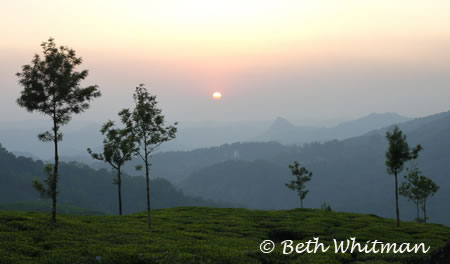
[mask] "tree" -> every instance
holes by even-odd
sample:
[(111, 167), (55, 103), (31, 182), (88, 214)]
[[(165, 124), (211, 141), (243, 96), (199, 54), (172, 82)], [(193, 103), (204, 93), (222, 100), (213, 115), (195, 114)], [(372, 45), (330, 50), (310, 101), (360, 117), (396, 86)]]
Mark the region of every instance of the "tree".
[(426, 202), (428, 198), (432, 196), (441, 188), (430, 179), (423, 175), (417, 168), (418, 167), (414, 167), (410, 172), (405, 178), (408, 182), (403, 182), (400, 188), (400, 194), (406, 197), (412, 201), (416, 204), (417, 216), (417, 220), (420, 221), (419, 208), (421, 207), (424, 216), (423, 221), (425, 224), (427, 220), (426, 206)]
[(427, 221), (427, 217), (426, 206), (427, 199), (434, 195), (439, 189), (440, 187), (431, 180), (431, 179), (422, 175), (419, 177), (418, 188), (422, 195), (422, 207), (424, 218), (424, 223), (428, 222)]
[(415, 165), (404, 178), (407, 181), (402, 183), (399, 189), (399, 194), (405, 197), (409, 200), (414, 202), (416, 206), (416, 221), (421, 221), (419, 208), (421, 203), (423, 199), (422, 197), (422, 193), (419, 186), (420, 175), (421, 173)]
[(86, 150), (91, 154), (92, 158), (103, 161), (109, 163), (112, 168), (117, 171), (117, 176), (112, 183), (117, 184), (118, 188), (119, 215), (122, 215), (122, 194), (121, 189), (122, 185), (121, 174), (121, 169), (125, 162), (131, 160), (136, 150), (135, 145), (135, 140), (134, 136), (128, 128), (123, 129), (115, 128), (114, 122), (108, 120), (102, 127), (101, 132), (105, 137), (103, 141), (103, 153), (99, 154), (94, 152), (89, 148)]
[(43, 197), (52, 199), (52, 214), (51, 223), (56, 224), (56, 202), (57, 192), (59, 158), (58, 153), (58, 142), (62, 141), (63, 135), (60, 131), (61, 126), (65, 125), (70, 121), (73, 114), (78, 114), (88, 109), (90, 105), (89, 102), (94, 99), (101, 96), (98, 86), (94, 85), (83, 88), (80, 87), (80, 82), (86, 78), (88, 74), (88, 70), (75, 71), (75, 67), (82, 63), (82, 59), (76, 56), (75, 50), (63, 46), (57, 47), (52, 37), (47, 42), (43, 42), (41, 46), (43, 50), (43, 57), (37, 54), (35, 54), (31, 64), (22, 66), (22, 72), (17, 73), (19, 80), (19, 84), (24, 88), (21, 92), (20, 96), (17, 100), (18, 105), (25, 108), (29, 112), (38, 112), (50, 117), (52, 121), (52, 129), (38, 135), (39, 139), (44, 142), (54, 142), (54, 164), (45, 167), (48, 177), (45, 182), (46, 188), (41, 182), (35, 181), (33, 184)]
[(322, 206), (321, 204), (321, 210), (326, 211), (332, 211), (332, 209), (329, 203), (328, 205), (326, 202), (323, 202)]
[(131, 130), (135, 136), (137, 141), (138, 147), (135, 154), (141, 158), (144, 164), (146, 177), (147, 218), (148, 226), (151, 229), (151, 215), (150, 192), (150, 181), (149, 177), (150, 173), (150, 164), (149, 160), (151, 155), (161, 144), (174, 138), (177, 131), (176, 124), (166, 126), (164, 117), (162, 114), (162, 110), (157, 107), (156, 96), (150, 94), (142, 83), (136, 89), (133, 97), (135, 104), (135, 108), (131, 111), (128, 109), (123, 109), (119, 114), (123, 123), (127, 125), (127, 128)]
[(386, 133), (386, 137), (389, 143), (388, 149), (386, 153), (386, 162), (387, 172), (394, 175), (395, 181), (395, 197), (396, 213), (397, 227), (401, 226), (400, 225), (400, 221), (398, 201), (398, 174), (403, 170), (405, 162), (410, 160), (417, 159), (419, 151), (423, 150), (422, 149), (422, 145), (418, 145), (413, 149), (411, 150), (406, 140), (406, 135), (396, 126), (395, 126), (392, 133), (388, 131)]
[(303, 208), (303, 201), (308, 193), (310, 191), (306, 189), (306, 183), (310, 181), (312, 177), (312, 172), (308, 171), (305, 167), (299, 167), (299, 163), (295, 160), (293, 164), (288, 166), (291, 170), (292, 175), (296, 177), (296, 179), (290, 182), (285, 184), (288, 188), (292, 190), (297, 192), (300, 199), (301, 208)]

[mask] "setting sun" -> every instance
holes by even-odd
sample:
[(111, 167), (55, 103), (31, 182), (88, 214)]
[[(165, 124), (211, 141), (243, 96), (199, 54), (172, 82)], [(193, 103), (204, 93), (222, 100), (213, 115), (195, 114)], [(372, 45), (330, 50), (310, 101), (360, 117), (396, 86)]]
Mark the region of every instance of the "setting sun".
[(215, 100), (220, 100), (222, 98), (222, 94), (219, 92), (214, 92), (212, 96)]

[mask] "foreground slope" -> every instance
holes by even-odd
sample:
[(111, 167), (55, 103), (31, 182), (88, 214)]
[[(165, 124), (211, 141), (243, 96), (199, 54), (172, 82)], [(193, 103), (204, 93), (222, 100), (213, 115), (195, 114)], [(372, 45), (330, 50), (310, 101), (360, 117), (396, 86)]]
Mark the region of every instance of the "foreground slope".
[[(431, 224), (426, 225), (403, 221), (400, 228), (396, 228), (394, 221), (371, 215), (329, 212), (319, 210), (303, 209), (284, 211), (262, 211), (242, 209), (232, 209), (196, 207), (182, 207), (184, 208), (163, 209), (153, 211), (153, 228), (150, 232), (146, 227), (146, 215), (142, 213), (120, 217), (116, 216), (92, 216), (58, 215), (58, 226), (52, 230), (48, 225), (48, 215), (38, 213), (12, 212), (0, 211), (0, 263), (236, 263), (428, 263), (430, 255), (412, 254), (335, 254), (331, 251), (326, 253), (283, 256), (281, 249), (280, 242), (287, 239), (306, 241), (319, 236), (321, 242), (331, 243), (332, 239), (345, 240), (355, 236), (359, 241), (376, 240), (386, 242), (409, 243), (424, 243), (433, 250), (443, 246), (450, 237), (450, 227)], [(267, 239), (273, 240), (277, 246), (274, 252), (263, 255), (259, 250), (260, 243)]]
[[(9, 211), (24, 211), (46, 213), (51, 213), (52, 208), (49, 205), (49, 201), (43, 200), (39, 201), (20, 202), (12, 203), (0, 203), (0, 210)], [(65, 204), (60, 204), (60, 202), (57, 206), (57, 212), (63, 214), (86, 215), (105, 215), (105, 213), (98, 211), (81, 208)]]

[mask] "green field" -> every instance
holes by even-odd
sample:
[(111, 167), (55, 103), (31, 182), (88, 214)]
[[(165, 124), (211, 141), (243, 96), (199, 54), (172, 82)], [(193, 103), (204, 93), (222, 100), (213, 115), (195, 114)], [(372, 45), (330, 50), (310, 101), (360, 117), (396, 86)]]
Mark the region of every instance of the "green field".
[[(35, 212), (50, 213), (51, 211), (50, 201), (38, 201), (20, 202), (12, 203), (0, 204), (0, 210), (15, 211), (24, 211)], [(65, 214), (86, 215), (105, 215), (105, 213), (92, 210), (85, 209), (69, 205), (61, 204), (57, 204), (57, 212)]]
[[(429, 255), (415, 254), (335, 254), (334, 251), (320, 254), (300, 254), (282, 255), (280, 242), (287, 239), (306, 241), (318, 236), (321, 242), (327, 241), (332, 244), (332, 239), (344, 240), (350, 237), (355, 237), (360, 241), (375, 240), (402, 243), (424, 243), (433, 250), (444, 245), (450, 237), (450, 227), (432, 224), (427, 225), (410, 222), (402, 222), (400, 228), (396, 228), (393, 220), (385, 219), (372, 215), (330, 212), (320, 210), (304, 209), (281, 211), (268, 211), (237, 209), (225, 209), (198, 207), (185, 207), (181, 208), (155, 210), (152, 212), (153, 228), (149, 231), (146, 227), (146, 214), (142, 213), (124, 216), (104, 216), (58, 215), (58, 223), (56, 227), (48, 226), (49, 218), (47, 214), (32, 212), (22, 212), (0, 211), (0, 263), (236, 263), (400, 263), (426, 263)], [(259, 249), (260, 242), (267, 239), (275, 241), (277, 248), (271, 254), (262, 254)]]

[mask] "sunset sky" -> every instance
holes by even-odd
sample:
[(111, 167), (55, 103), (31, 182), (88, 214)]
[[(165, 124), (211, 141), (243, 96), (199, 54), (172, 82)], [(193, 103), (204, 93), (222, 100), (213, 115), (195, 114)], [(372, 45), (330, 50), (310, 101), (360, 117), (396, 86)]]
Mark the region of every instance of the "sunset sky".
[[(89, 69), (90, 73), (84, 84), (98, 84), (104, 95), (83, 118), (103, 121), (122, 108), (131, 106), (131, 96), (135, 86), (142, 82), (159, 97), (160, 104), (169, 119), (185, 121), (215, 120), (219, 121), (242, 120), (266, 120), (282, 116), (294, 121), (357, 117), (374, 112), (396, 112), (408, 116), (420, 116), (450, 110), (450, 0), (381, 0), (373, 1), (351, 0), (270, 1), (256, 0), (231, 0), (223, 1), (195, 0), (61, 1), (40, 0), (12, 1), (0, 0), (0, 69), (1, 105), (0, 120), (37, 118), (14, 105), (20, 89), (14, 75), (23, 64), (29, 63), (34, 53), (40, 53), (40, 43), (52, 36), (58, 45), (66, 45), (75, 49), (84, 60), (82, 67)], [(219, 100), (213, 100), (212, 95), (217, 90), (224, 96)]]

